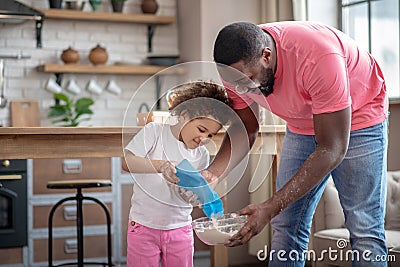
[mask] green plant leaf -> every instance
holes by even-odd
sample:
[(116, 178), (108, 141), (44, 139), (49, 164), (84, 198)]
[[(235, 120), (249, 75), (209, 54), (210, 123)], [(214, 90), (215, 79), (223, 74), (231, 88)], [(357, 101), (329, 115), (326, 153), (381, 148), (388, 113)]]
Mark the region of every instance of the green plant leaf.
[(53, 95), (55, 99), (61, 102), (52, 106), (51, 106), (47, 117), (62, 117), (57, 120), (52, 121), (54, 124), (59, 123), (63, 123), (62, 127), (63, 126), (71, 127), (78, 126), (80, 122), (91, 119), (90, 117), (78, 120), (82, 115), (92, 115), (93, 111), (89, 107), (94, 104), (93, 99), (87, 97), (83, 97), (75, 101), (66, 95), (62, 93), (57, 93)]
[(75, 108), (77, 109), (83, 107), (87, 107), (94, 104), (94, 101), (90, 98), (83, 97), (83, 98), (78, 99), (75, 104)]
[(51, 108), (47, 116), (49, 117), (47, 118), (57, 117), (66, 115), (66, 113), (67, 113), (65, 109), (61, 108)]
[(68, 96), (62, 93), (55, 93), (54, 95), (55, 99), (63, 101), (68, 104), (69, 103), (73, 102), (72, 101)]

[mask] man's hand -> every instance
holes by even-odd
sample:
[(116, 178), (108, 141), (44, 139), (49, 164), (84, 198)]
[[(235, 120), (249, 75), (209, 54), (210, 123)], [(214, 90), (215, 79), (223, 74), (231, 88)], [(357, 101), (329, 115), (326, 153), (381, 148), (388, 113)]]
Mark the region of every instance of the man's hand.
[(160, 165), (159, 170), (162, 174), (164, 178), (165, 179), (169, 182), (175, 184), (179, 183), (179, 179), (176, 175), (176, 166), (174, 162), (166, 161)]
[(244, 208), (237, 213), (240, 215), (248, 215), (248, 220), (240, 230), (234, 235), (233, 235), (225, 245), (226, 246), (233, 247), (245, 244), (254, 236), (261, 232), (268, 222), (269, 223), (272, 217), (270, 210), (267, 205), (268, 201), (260, 204), (251, 204)]

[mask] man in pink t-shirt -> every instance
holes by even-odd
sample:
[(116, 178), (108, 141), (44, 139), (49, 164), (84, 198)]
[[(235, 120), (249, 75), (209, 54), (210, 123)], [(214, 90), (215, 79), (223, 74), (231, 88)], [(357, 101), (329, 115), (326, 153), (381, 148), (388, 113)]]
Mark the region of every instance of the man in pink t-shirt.
[[(352, 249), (361, 252), (370, 252), (370, 257), (384, 257), (387, 253), (384, 228), (384, 219), (386, 195), (386, 168), (388, 103), (384, 78), (377, 62), (368, 52), (361, 50), (351, 38), (334, 28), (311, 22), (283, 22), (255, 25), (251, 23), (237, 22), (226, 26), (219, 32), (214, 45), (214, 59), (236, 111), (247, 131), (247, 137), (252, 146), (257, 135), (259, 126), (258, 122), (259, 106), (266, 108), (287, 122), (287, 131), (283, 145), (277, 180), (277, 192), (265, 202), (245, 207), (238, 213), (249, 215), (249, 220), (241, 230), (230, 239), (229, 247), (246, 243), (270, 222), (274, 230), (271, 251), (284, 250), (288, 256), (292, 250), (301, 255), (307, 249), (312, 217), (330, 175), (334, 179), (345, 215), (346, 227), (349, 231)], [(244, 140), (237, 137), (242, 131), (235, 131), (239, 125), (232, 124), (216, 158), (208, 169), (211, 175), (220, 177), (230, 172), (250, 150), (247, 142), (233, 143), (231, 148), (230, 140)], [(304, 266), (304, 258), (282, 260), (272, 255), (269, 266), (281, 266), (290, 263), (294, 266)], [(353, 262), (354, 266), (365, 266), (368, 258)], [(369, 266), (386, 266), (386, 262), (369, 262)]]

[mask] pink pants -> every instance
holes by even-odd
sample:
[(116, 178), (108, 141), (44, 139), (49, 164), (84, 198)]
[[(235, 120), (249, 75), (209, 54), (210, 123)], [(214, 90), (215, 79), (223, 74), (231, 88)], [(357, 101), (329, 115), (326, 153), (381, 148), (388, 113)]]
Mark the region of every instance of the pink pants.
[(127, 267), (158, 267), (161, 259), (162, 267), (193, 267), (193, 262), (194, 244), (192, 227), (191, 225), (171, 230), (161, 230), (150, 228), (134, 222), (129, 222), (127, 237)]

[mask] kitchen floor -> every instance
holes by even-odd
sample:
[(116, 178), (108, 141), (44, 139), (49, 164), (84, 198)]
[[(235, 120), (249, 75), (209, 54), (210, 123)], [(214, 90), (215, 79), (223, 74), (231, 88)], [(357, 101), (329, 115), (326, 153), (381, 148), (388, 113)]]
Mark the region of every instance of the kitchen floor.
[[(210, 267), (210, 258), (209, 253), (203, 253), (205, 254), (195, 255), (194, 260), (194, 267)], [(259, 263), (240, 264), (238, 265), (229, 265), (229, 267), (265, 267), (268, 265), (264, 262), (265, 263), (261, 262)], [(117, 265), (117, 267), (127, 267), (124, 265)], [(162, 267), (161, 263), (160, 266), (161, 267)]]
[[(197, 252), (194, 258), (194, 267), (210, 267), (210, 257), (209, 253), (205, 253), (199, 254)], [(253, 263), (234, 265), (229, 265), (229, 267), (266, 267), (268, 263), (262, 262), (259, 263)]]

